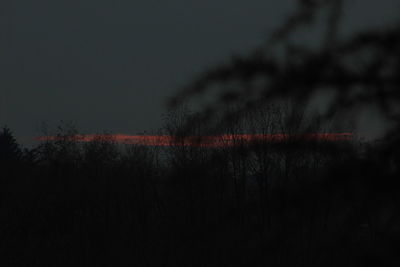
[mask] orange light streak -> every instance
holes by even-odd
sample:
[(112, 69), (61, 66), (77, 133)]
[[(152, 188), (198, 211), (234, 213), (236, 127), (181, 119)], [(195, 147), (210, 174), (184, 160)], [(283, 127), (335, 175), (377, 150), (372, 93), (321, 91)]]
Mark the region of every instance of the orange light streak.
[(314, 134), (239, 134), (229, 135), (229, 134), (210, 136), (193, 136), (179, 137), (164, 135), (124, 135), (120, 134), (110, 135), (77, 135), (69, 137), (43, 136), (34, 139), (38, 141), (52, 141), (63, 140), (79, 142), (104, 141), (114, 142), (124, 144), (151, 146), (193, 146), (216, 147), (236, 146), (242, 144), (260, 143), (264, 142), (271, 143), (300, 140), (307, 141), (347, 141), (353, 138), (353, 133), (316, 133)]

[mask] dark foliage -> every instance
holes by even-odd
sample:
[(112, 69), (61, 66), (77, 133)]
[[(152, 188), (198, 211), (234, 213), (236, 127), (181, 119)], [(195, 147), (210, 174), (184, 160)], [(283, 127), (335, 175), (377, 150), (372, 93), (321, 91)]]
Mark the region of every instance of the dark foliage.
[[(2, 190), (0, 221), (0, 253), (2, 266), (231, 266), (361, 266), (372, 262), (386, 266), (395, 266), (399, 263), (397, 253), (400, 232), (398, 207), (400, 202), (397, 164), (387, 161), (384, 167), (379, 160), (381, 146), (356, 141), (290, 140), (281, 143), (259, 142), (253, 144), (237, 142), (237, 146), (223, 147), (176, 146), (170, 147), (157, 147), (130, 145), (119, 145), (109, 138), (101, 136), (88, 143), (71, 142), (77, 131), (60, 128), (59, 140), (43, 143), (33, 150), (19, 153), (15, 159), (17, 168), (10, 172), (2, 172), (2, 179), (10, 181)], [(241, 131), (265, 133), (292, 131), (284, 125), (285, 112), (275, 107), (261, 109), (225, 129), (230, 135)], [(180, 133), (179, 121), (184, 125), (195, 116), (181, 112), (167, 115), (165, 131), (171, 134)], [(192, 134), (203, 133), (200, 125)]]
[(6, 165), (17, 161), (22, 158), (21, 157), (22, 152), (13, 135), (11, 131), (8, 127), (5, 127), (1, 130), (0, 135), (0, 161), (2, 165)]

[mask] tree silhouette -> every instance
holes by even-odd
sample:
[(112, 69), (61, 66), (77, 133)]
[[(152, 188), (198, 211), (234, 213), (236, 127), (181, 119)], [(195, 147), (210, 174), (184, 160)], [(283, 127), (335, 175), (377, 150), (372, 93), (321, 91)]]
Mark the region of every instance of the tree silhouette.
[(11, 131), (7, 126), (4, 126), (0, 132), (0, 162), (3, 166), (7, 166), (9, 164), (14, 164), (22, 158), (22, 151)]
[[(301, 111), (317, 93), (327, 91), (333, 93), (333, 98), (319, 118), (311, 123), (306, 129), (316, 129), (315, 125), (328, 122), (337, 116), (339, 120), (346, 121), (357, 116), (362, 109), (377, 109), (390, 126), (381, 141), (357, 147), (356, 142), (349, 146), (345, 144), (307, 144), (299, 149), (298, 145), (293, 143), (281, 147), (275, 152), (268, 146), (255, 145), (251, 154), (255, 156), (251, 164), (256, 166), (260, 198), (260, 220), (264, 226), (269, 219), (267, 230), (274, 230), (269, 239), (277, 248), (277, 258), (271, 259), (272, 266), (291, 265), (289, 257), (299, 257), (306, 261), (296, 265), (360, 266), (368, 261), (383, 265), (394, 266), (400, 262), (392, 249), (382, 251), (379, 247), (396, 247), (400, 239), (399, 230), (395, 230), (394, 222), (399, 223), (399, 197), (394, 192), (400, 190), (398, 179), (400, 162), (400, 78), (400, 25), (395, 23), (382, 29), (372, 29), (354, 34), (346, 39), (340, 38), (339, 29), (343, 7), (346, 1), (340, 0), (323, 0), (319, 1), (299, 0), (297, 10), (268, 38), (264, 44), (245, 55), (232, 57), (229, 62), (212, 68), (202, 73), (170, 100), (169, 104), (174, 107), (185, 101), (207, 94), (211, 90), (217, 90), (219, 96), (215, 102), (203, 107), (201, 119), (217, 128), (228, 120), (235, 126), (239, 116), (246, 120), (249, 113), (289, 99), (294, 112), (284, 120), (283, 127), (291, 133), (300, 130), (304, 125)], [(326, 30), (320, 44), (300, 44), (292, 37), (299, 29), (315, 25), (317, 15), (324, 11), (329, 11), (326, 22)], [(263, 132), (263, 127), (268, 127), (268, 121), (256, 120), (260, 125), (258, 131)], [(314, 254), (308, 258), (298, 254), (301, 250)], [(274, 189), (269, 191), (271, 179), (278, 181)], [(299, 241), (300, 247), (284, 240)], [(227, 110), (226, 105), (239, 107)], [(185, 128), (192, 128), (192, 121)], [(275, 162), (277, 167), (268, 169)]]

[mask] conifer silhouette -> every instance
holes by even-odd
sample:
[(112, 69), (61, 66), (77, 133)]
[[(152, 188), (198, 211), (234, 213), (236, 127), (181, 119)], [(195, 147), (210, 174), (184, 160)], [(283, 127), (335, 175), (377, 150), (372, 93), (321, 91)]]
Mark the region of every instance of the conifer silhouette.
[(12, 163), (14, 163), (22, 158), (22, 151), (19, 144), (17, 142), (11, 130), (6, 126), (5, 125), (0, 132), (0, 164), (4, 164), (4, 165)]

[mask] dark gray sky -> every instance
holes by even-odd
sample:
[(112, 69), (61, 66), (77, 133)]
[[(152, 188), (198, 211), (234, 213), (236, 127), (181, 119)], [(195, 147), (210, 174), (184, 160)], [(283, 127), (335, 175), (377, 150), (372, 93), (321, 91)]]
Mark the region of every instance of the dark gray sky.
[[(177, 88), (208, 67), (222, 61), (232, 54), (245, 52), (259, 44), (294, 8), (295, 0), (157, 0), (35, 0), (5, 0), (0, 2), (0, 125), (8, 124), (21, 142), (25, 143), (34, 136), (39, 134), (38, 129), (43, 121), (51, 127), (57, 126), (61, 120), (74, 121), (83, 132), (92, 133), (107, 130), (116, 133), (134, 133), (158, 128), (161, 123), (161, 115), (164, 111), (166, 97), (171, 96)], [(368, 25), (382, 26), (396, 17), (400, 9), (398, 0), (350, 0), (345, 13), (345, 30), (359, 29)]]

